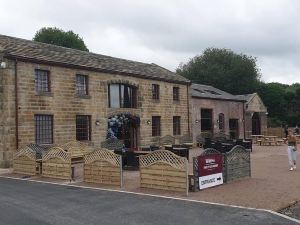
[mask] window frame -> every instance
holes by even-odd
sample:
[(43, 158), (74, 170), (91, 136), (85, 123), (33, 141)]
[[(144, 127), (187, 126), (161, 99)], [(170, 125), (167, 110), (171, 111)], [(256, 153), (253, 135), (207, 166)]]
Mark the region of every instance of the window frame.
[[(35, 131), (35, 143), (43, 145), (52, 144), (54, 143), (54, 136), (53, 138), (54, 130), (54, 116), (50, 114), (36, 114), (34, 115)], [(44, 124), (38, 124), (38, 122), (48, 122), (50, 121), (50, 128), (44, 128), (40, 126)], [(50, 130), (50, 133), (46, 134), (40, 131), (44, 131), (46, 130)], [(48, 120), (44, 119), (40, 119), (44, 117), (44, 118), (48, 117)], [(50, 138), (49, 137), (45, 137), (46, 135), (50, 135)], [(49, 141), (44, 141), (47, 140), (49, 139), (51, 140)], [(49, 119), (50, 117), (50, 120)]]
[(152, 137), (157, 137), (161, 136), (161, 116), (152, 116)]
[(174, 137), (176, 135), (181, 135), (181, 116), (173, 116), (173, 133)]
[[(108, 85), (108, 107), (111, 108), (137, 108), (137, 87), (134, 87), (136, 86), (120, 83), (113, 83)], [(113, 85), (117, 85), (118, 87), (118, 93), (119, 107), (112, 107), (111, 104), (111, 86)], [(130, 88), (130, 94), (131, 98), (130, 107), (124, 107), (125, 103), (123, 98), (122, 100), (122, 85), (125, 89), (125, 87)]]
[[(35, 91), (37, 94), (50, 93), (51, 93), (51, 87), (50, 72), (49, 70), (39, 69), (35, 69)], [(39, 83), (38, 81), (40, 77), (39, 75), (42, 75), (37, 73), (39, 72), (45, 72), (47, 76), (47, 80), (46, 78), (47, 84), (46, 82), (47, 86), (47, 90), (43, 90), (43, 89), (43, 85), (39, 85)], [(42, 82), (42, 81), (40, 82), (41, 84)], [(42, 90), (38, 90), (41, 89), (42, 89)]]
[(179, 101), (180, 99), (180, 88), (176, 86), (177, 87), (173, 87), (173, 101)]
[(225, 117), (224, 113), (219, 113), (218, 118), (219, 130), (223, 132), (225, 129)]
[[(212, 131), (213, 131), (213, 109), (205, 108), (201, 108), (201, 132)], [(210, 121), (210, 129), (204, 129), (203, 127), (204, 121)], [(209, 110), (210, 114), (210, 117), (203, 117), (203, 113), (204, 115), (203, 111), (205, 110)]]
[(159, 100), (160, 98), (160, 85), (156, 84), (152, 84), (152, 99), (155, 100)]
[[(88, 75), (80, 74), (76, 74), (75, 79), (75, 84), (76, 94), (79, 96), (88, 96), (89, 94), (89, 77)], [(79, 78), (80, 77), (84, 78), (84, 83), (85, 81), (83, 88), (84, 86), (84, 89), (85, 93), (81, 93), (82, 89), (79, 88), (81, 84), (78, 83), (78, 79), (76, 78)]]
[[(76, 139), (78, 141), (91, 141), (91, 135), (92, 131), (91, 122), (91, 115), (76, 115), (75, 127)], [(79, 139), (78, 137), (80, 136), (78, 132), (78, 125), (79, 127), (78, 121), (79, 117), (85, 117), (86, 120), (86, 118), (89, 119), (84, 122), (88, 121), (87, 126), (88, 124), (87, 133), (88, 134), (82, 135), (83, 132), (80, 133), (82, 137), (83, 136), (88, 138), (86, 139)], [(82, 130), (85, 128), (79, 128)]]

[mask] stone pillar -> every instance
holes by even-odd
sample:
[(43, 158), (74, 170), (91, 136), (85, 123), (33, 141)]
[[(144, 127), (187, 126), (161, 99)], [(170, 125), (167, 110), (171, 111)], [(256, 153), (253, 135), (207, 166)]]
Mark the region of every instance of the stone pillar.
[(16, 147), (15, 134), (15, 110), (14, 79), (14, 61), (7, 61), (7, 68), (0, 68), (0, 168), (10, 167), (12, 164), (13, 153)]

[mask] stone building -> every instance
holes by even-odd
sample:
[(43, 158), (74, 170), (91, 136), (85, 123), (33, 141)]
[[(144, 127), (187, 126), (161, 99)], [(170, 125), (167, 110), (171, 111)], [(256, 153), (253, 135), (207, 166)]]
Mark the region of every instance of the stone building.
[(263, 102), (257, 93), (253, 93), (253, 94), (240, 95), (236, 96), (241, 100), (242, 100), (246, 101), (245, 106), (245, 123), (246, 137), (248, 138), (252, 136), (250, 135), (254, 135), (267, 134), (267, 116), (268, 114), (267, 109)]
[(148, 145), (157, 137), (166, 135), (179, 136), (190, 133), (189, 103), (190, 89), (190, 81), (172, 72), (157, 65), (132, 61), (41, 43), (0, 35), (0, 60), (1, 64), (0, 73), (0, 166), (9, 166), (13, 153), (18, 147), (31, 143), (36, 143), (44, 145), (60, 144), (72, 140), (90, 141), (97, 146), (109, 136), (115, 136), (124, 140), (126, 147), (135, 149), (143, 145)]
[(197, 136), (200, 134), (203, 136), (212, 136), (217, 133), (223, 133), (229, 135), (234, 139), (240, 138), (244, 138), (245, 133), (244, 122), (244, 104), (245, 100), (242, 100), (233, 95), (208, 85), (192, 84), (191, 88), (192, 98), (191, 102), (192, 106), (191, 112), (192, 114), (192, 122), (193, 140), (195, 141)]

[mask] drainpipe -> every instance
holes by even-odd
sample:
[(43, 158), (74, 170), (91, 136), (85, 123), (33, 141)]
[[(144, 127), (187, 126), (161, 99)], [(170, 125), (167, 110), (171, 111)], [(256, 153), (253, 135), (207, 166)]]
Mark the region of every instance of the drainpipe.
[(246, 138), (245, 133), (246, 133), (245, 126), (245, 102), (243, 102), (243, 128), (244, 136), (244, 140)]
[(18, 62), (16, 58), (15, 60), (15, 124), (16, 128), (15, 126), (16, 132), (15, 130), (16, 145), (16, 149), (20, 148), (19, 147), (19, 143), (18, 126), (19, 121), (18, 118), (18, 73), (17, 66)]
[(190, 137), (190, 111), (189, 96), (190, 98), (189, 93), (189, 84), (187, 84), (187, 104), (188, 118), (188, 134)]

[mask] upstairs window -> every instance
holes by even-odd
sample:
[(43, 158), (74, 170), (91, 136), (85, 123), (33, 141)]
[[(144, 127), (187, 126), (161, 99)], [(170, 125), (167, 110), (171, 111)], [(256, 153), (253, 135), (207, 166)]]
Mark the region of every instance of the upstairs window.
[(159, 100), (159, 88), (160, 86), (156, 84), (152, 84), (152, 99)]
[(159, 100), (159, 85), (156, 84), (152, 84), (152, 99), (157, 100)]
[(173, 100), (178, 101), (179, 101), (179, 87), (173, 87)]
[(136, 88), (128, 85), (122, 84), (110, 84), (108, 94), (110, 95), (108, 96), (109, 102), (109, 107), (112, 108), (136, 108)]
[(45, 93), (50, 92), (50, 86), (49, 71), (36, 69), (35, 72), (35, 89), (37, 93)]
[(180, 116), (174, 116), (173, 119), (173, 135), (179, 135), (181, 134), (180, 123)]
[(76, 77), (76, 94), (81, 95), (88, 95), (88, 76), (84, 75), (77, 74)]

